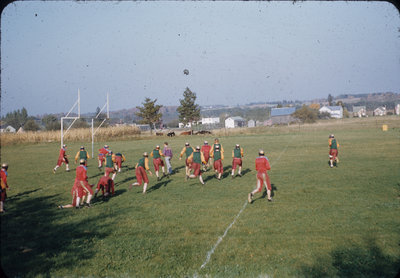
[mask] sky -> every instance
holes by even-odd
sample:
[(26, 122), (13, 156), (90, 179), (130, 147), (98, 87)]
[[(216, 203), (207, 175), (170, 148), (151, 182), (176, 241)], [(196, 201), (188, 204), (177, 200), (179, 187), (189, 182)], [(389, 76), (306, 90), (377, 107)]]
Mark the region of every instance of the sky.
[[(17, 1), (8, 5), (1, 14), (1, 115), (25, 107), (30, 115), (38, 115), (69, 112), (80, 90), (81, 113), (94, 112), (103, 106), (109, 93), (110, 111), (133, 108), (141, 105), (147, 96), (163, 105), (178, 105), (186, 86), (196, 93), (198, 105), (238, 105), (256, 102), (269, 102), (287, 100), (310, 100), (330, 95), (388, 92), (400, 93), (400, 16), (396, 8), (388, 2), (293, 2), (191, 1), (91, 1)], [(188, 76), (183, 73), (184, 69), (190, 70)]]

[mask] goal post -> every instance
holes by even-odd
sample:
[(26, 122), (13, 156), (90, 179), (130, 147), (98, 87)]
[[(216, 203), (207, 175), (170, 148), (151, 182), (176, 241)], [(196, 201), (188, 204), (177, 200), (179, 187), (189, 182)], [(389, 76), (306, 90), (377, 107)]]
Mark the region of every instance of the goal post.
[[(78, 97), (76, 102), (75, 103), (66, 115), (67, 116), (61, 117), (61, 148), (63, 147), (64, 143), (64, 137), (70, 129), (75, 122), (80, 118), (80, 91), (78, 88)], [(64, 120), (73, 120), (72, 122), (68, 127), (64, 133)], [(72, 117), (74, 116), (69, 116), (72, 111), (73, 111), (76, 106), (78, 111), (78, 116)]]
[[(107, 92), (107, 97), (106, 102), (95, 117), (96, 118), (92, 118), (91, 123), (92, 143), (92, 158), (94, 158), (94, 138), (96, 133), (99, 129), (109, 117), (109, 95)], [(107, 112), (107, 115), (105, 119), (103, 119), (103, 120), (95, 130), (94, 127), (94, 119), (97, 119), (100, 115), (105, 108)]]

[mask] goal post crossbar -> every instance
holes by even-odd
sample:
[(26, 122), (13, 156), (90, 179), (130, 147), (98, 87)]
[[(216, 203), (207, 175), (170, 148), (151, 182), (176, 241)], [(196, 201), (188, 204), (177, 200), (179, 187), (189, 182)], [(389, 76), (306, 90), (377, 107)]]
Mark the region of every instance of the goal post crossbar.
[[(61, 117), (61, 146), (62, 148), (64, 144), (64, 140), (63, 140), (65, 135), (76, 121), (77, 120), (80, 118), (80, 91), (78, 88), (78, 98), (77, 100), (69, 111), (66, 115), (65, 117)], [(71, 119), (73, 120), (71, 124), (70, 124), (68, 128), (64, 133), (64, 120), (71, 120)], [(77, 105), (78, 111), (78, 116), (74, 117), (70, 117), (69, 115), (73, 110)]]

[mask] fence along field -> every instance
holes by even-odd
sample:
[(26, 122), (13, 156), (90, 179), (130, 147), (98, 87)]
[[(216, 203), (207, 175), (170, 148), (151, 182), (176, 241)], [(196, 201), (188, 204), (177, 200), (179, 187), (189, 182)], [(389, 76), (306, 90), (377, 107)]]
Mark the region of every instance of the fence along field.
[[(92, 208), (83, 210), (58, 210), (57, 205), (68, 203), (75, 172), (58, 171), (55, 175), (51, 172), (57, 160), (59, 143), (11, 145), (2, 146), (2, 159), (10, 164), (9, 173), (10, 192), (6, 205), (7, 213), (1, 216), (1, 245), (2, 267), (9, 276), (38, 277), (42, 276), (179, 277), (330, 277), (335, 276), (394, 277), (400, 267), (400, 252), (398, 246), (400, 239), (400, 175), (398, 171), (400, 147), (398, 118), (389, 118), (390, 122), (372, 119), (330, 121), (325, 124), (268, 128), (257, 133), (219, 134), (226, 153), (224, 177), (219, 183), (210, 171), (203, 174), (206, 184), (203, 188), (197, 180), (184, 181), (184, 163), (176, 158), (186, 140), (193, 146), (199, 145), (205, 140), (211, 141), (216, 136), (179, 136), (167, 139), (174, 152), (173, 166), (177, 172), (168, 179), (157, 181), (151, 176), (147, 195), (143, 196), (139, 187), (128, 191), (128, 185), (135, 180), (133, 166), (143, 151), (149, 151), (167, 138), (150, 138), (138, 141), (113, 141), (110, 145), (114, 152), (121, 151), (128, 158), (122, 173), (116, 176), (116, 196), (107, 200), (97, 199)], [(203, 268), (208, 253), (242, 209), (248, 193), (255, 187), (254, 161), (261, 146), (273, 164), (270, 175), (274, 190), (273, 203), (267, 203), (265, 198), (256, 199), (254, 203), (246, 206)], [(244, 148), (243, 177), (231, 179), (229, 175), (231, 162), (230, 153), (237, 142)], [(327, 160), (327, 136), (333, 132), (340, 143), (339, 156), (341, 160), (338, 168), (330, 169)], [(88, 167), (89, 183), (96, 183), (102, 174), (97, 170), (96, 161), (91, 159)], [(74, 156), (82, 142), (69, 143), (68, 155)], [(388, 132), (382, 132), (382, 124), (389, 124)], [(107, 142), (101, 140), (99, 147)]]

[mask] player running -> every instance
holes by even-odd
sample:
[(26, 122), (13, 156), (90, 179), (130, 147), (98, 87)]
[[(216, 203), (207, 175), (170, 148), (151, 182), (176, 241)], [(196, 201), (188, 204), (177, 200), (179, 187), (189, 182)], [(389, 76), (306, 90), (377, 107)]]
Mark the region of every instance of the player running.
[(203, 153), (205, 161), (204, 170), (205, 171), (207, 171), (210, 166), (210, 161), (209, 163), (210, 157), (210, 153), (211, 147), (208, 143), (208, 141), (204, 141), (204, 145), (201, 148), (201, 152)]
[(116, 153), (115, 156), (115, 169), (119, 172), (121, 172), (122, 163), (126, 160), (125, 156), (121, 153)]
[(104, 176), (108, 176), (111, 174), (112, 174), (112, 178), (110, 179), (114, 180), (116, 175), (115, 167), (114, 164), (115, 160), (115, 156), (112, 151), (113, 150), (108, 150), (108, 152), (105, 156), (105, 172)]
[(339, 144), (335, 138), (333, 133), (332, 135), (329, 135), (329, 139), (328, 141), (330, 149), (329, 154), (330, 163), (330, 167), (333, 168), (333, 166), (337, 166), (338, 161), (339, 163), (338, 154), (338, 150)]
[(129, 189), (131, 189), (133, 185), (134, 186), (141, 186), (143, 181), (144, 183), (143, 190), (143, 194), (147, 193), (146, 192), (149, 181), (146, 171), (152, 176), (152, 172), (150, 171), (148, 159), (148, 153), (144, 152), (142, 157), (138, 162), (135, 167), (135, 172), (137, 180), (138, 181), (130, 185)]
[(66, 147), (65, 143), (60, 150), (59, 156), (58, 159), (57, 164), (53, 170), (53, 173), (56, 173), (57, 168), (58, 168), (63, 164), (61, 163), (65, 163), (66, 167), (66, 171), (68, 172), (70, 171), (69, 166), (68, 155), (66, 155)]
[(232, 175), (231, 173), (232, 179), (234, 178), (234, 174), (237, 167), (238, 165), (238, 173), (237, 175), (241, 177), (242, 163), (242, 157), (244, 156), (243, 152), (243, 148), (241, 148), (239, 144), (236, 144), (235, 148), (232, 151), (232, 159), (233, 157), (232, 166)]
[(156, 177), (157, 177), (157, 181), (160, 181), (159, 172), (159, 170), (160, 166), (161, 166), (163, 174), (163, 178), (165, 175), (165, 170), (164, 163), (162, 159), (163, 156), (164, 158), (164, 154), (161, 152), (160, 147), (158, 144), (155, 149), (151, 152), (150, 156), (153, 157), (153, 163), (155, 171)]
[(215, 149), (212, 150), (211, 155), (211, 156), (214, 160), (214, 171), (215, 169), (217, 179), (220, 180), (223, 172), (223, 167), (222, 160), (224, 159), (224, 155), (222, 151), (220, 150), (220, 146), (216, 144)]
[(101, 169), (103, 165), (104, 159), (105, 161), (105, 156), (108, 152), (109, 147), (108, 145), (104, 145), (104, 147), (98, 150), (99, 154), (98, 152), (98, 167), (100, 172), (101, 170)]
[(255, 161), (255, 165), (257, 173), (257, 188), (252, 191), (252, 192), (248, 194), (248, 202), (252, 204), (254, 194), (255, 194), (262, 191), (263, 186), (264, 184), (266, 188), (268, 201), (270, 202), (272, 201), (271, 196), (271, 191), (272, 189), (269, 176), (268, 177), (267, 171), (271, 169), (268, 159), (264, 154), (264, 150), (259, 150), (259, 157), (257, 157)]
[(184, 147), (181, 152), (180, 155), (179, 159), (181, 160), (183, 155), (185, 154), (186, 155), (185, 166), (186, 166), (185, 171), (185, 177), (188, 176), (190, 176), (191, 165), (190, 164), (188, 161), (188, 157), (192, 154), (194, 150), (190, 145), (188, 142), (186, 142)]
[(202, 178), (201, 165), (206, 163), (205, 160), (203, 153), (200, 150), (200, 146), (196, 146), (196, 147), (195, 151), (191, 153), (192, 154), (188, 157), (188, 161), (191, 165), (191, 169), (193, 170), (193, 174), (189, 175), (186, 176), (186, 180), (189, 178), (196, 178), (198, 175), (200, 183), (204, 185), (204, 182)]
[(90, 157), (88, 153), (85, 149), (84, 146), (81, 146), (80, 149), (80, 151), (78, 151), (75, 157), (75, 164), (77, 163), (78, 159), (80, 160), (84, 159), (85, 160), (85, 164), (83, 165), (87, 166), (87, 161)]
[(163, 154), (165, 158), (165, 163), (166, 161), (168, 175), (171, 175), (172, 173), (172, 168), (171, 161), (173, 156), (172, 149), (168, 146), (168, 142), (164, 142)]

